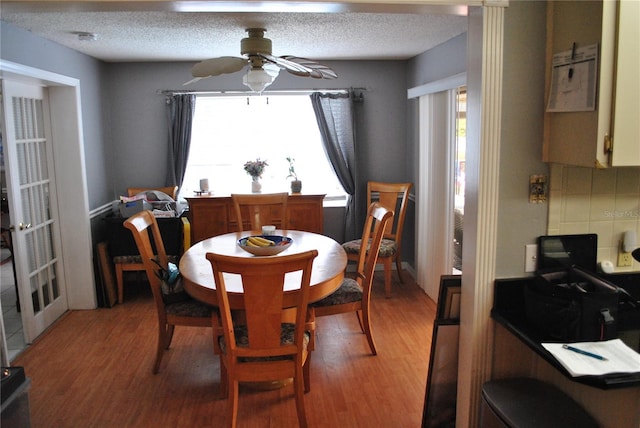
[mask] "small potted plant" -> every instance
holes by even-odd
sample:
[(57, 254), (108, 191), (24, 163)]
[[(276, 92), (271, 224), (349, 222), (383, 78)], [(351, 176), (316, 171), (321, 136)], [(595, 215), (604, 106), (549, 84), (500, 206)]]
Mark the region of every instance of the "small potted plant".
[(288, 172), (290, 172), (286, 178), (294, 178), (291, 182), (291, 193), (301, 193), (302, 182), (299, 180), (295, 171), (294, 163), (295, 159), (291, 157), (286, 158), (289, 164)]

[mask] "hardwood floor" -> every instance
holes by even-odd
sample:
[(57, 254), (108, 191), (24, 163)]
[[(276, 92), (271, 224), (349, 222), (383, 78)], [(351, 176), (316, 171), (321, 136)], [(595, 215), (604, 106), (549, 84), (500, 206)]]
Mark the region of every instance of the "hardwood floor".
[[(171, 348), (165, 353), (159, 375), (150, 373), (155, 355), (156, 319), (150, 294), (143, 283), (137, 286), (133, 281), (126, 286), (125, 303), (110, 309), (70, 312), (13, 362), (13, 366), (23, 366), (32, 383), (29, 392), (32, 427), (220, 427), (225, 425), (226, 401), (218, 398), (219, 376), (219, 360), (213, 353), (210, 329), (177, 327)], [(383, 274), (376, 273), (372, 300), (373, 326), (379, 354), (372, 357), (354, 314), (319, 318), (317, 328), (317, 346), (312, 358), (311, 375), (311, 391), (304, 396), (309, 426), (317, 427), (420, 427), (421, 421), (435, 305), (405, 272), (406, 284), (400, 284), (394, 279), (391, 299), (384, 298)], [(260, 391), (242, 387), (239, 400), (238, 427), (297, 427), (293, 387), (287, 386), (278, 390)]]

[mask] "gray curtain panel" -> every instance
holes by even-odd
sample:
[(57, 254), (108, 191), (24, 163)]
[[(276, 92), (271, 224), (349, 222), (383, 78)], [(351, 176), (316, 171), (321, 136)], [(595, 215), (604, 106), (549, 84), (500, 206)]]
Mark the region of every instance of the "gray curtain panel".
[(352, 93), (323, 93), (315, 92), (310, 96), (323, 141), (324, 150), (341, 184), (348, 194), (345, 212), (345, 227), (344, 231), (345, 241), (356, 239), (361, 235), (356, 229), (355, 200), (356, 166), (355, 151), (355, 123)]
[(192, 94), (175, 94), (167, 98), (167, 107), (169, 130), (169, 148), (168, 153), (167, 186), (175, 185), (181, 188), (186, 170), (190, 146), (190, 142), (195, 105), (196, 96)]

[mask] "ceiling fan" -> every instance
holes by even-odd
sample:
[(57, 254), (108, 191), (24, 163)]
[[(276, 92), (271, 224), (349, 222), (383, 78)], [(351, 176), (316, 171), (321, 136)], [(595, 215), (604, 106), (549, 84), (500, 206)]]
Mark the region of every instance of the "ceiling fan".
[(204, 78), (240, 71), (246, 66), (250, 66), (249, 70), (243, 79), (243, 84), (255, 92), (260, 93), (275, 80), (281, 68), (297, 76), (324, 79), (334, 79), (338, 76), (331, 68), (308, 59), (288, 55), (277, 57), (272, 55), (272, 43), (270, 39), (264, 37), (265, 29), (261, 28), (247, 28), (248, 37), (241, 39), (241, 53), (244, 57), (235, 57), (227, 56), (205, 60), (194, 65), (192, 69), (193, 79), (185, 84), (189, 84)]

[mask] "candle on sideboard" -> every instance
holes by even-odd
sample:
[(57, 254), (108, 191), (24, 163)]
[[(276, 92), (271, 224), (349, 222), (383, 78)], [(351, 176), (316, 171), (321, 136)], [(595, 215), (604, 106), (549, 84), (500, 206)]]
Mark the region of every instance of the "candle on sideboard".
[(200, 179), (200, 190), (204, 192), (208, 192), (209, 190), (209, 183), (208, 179)]

